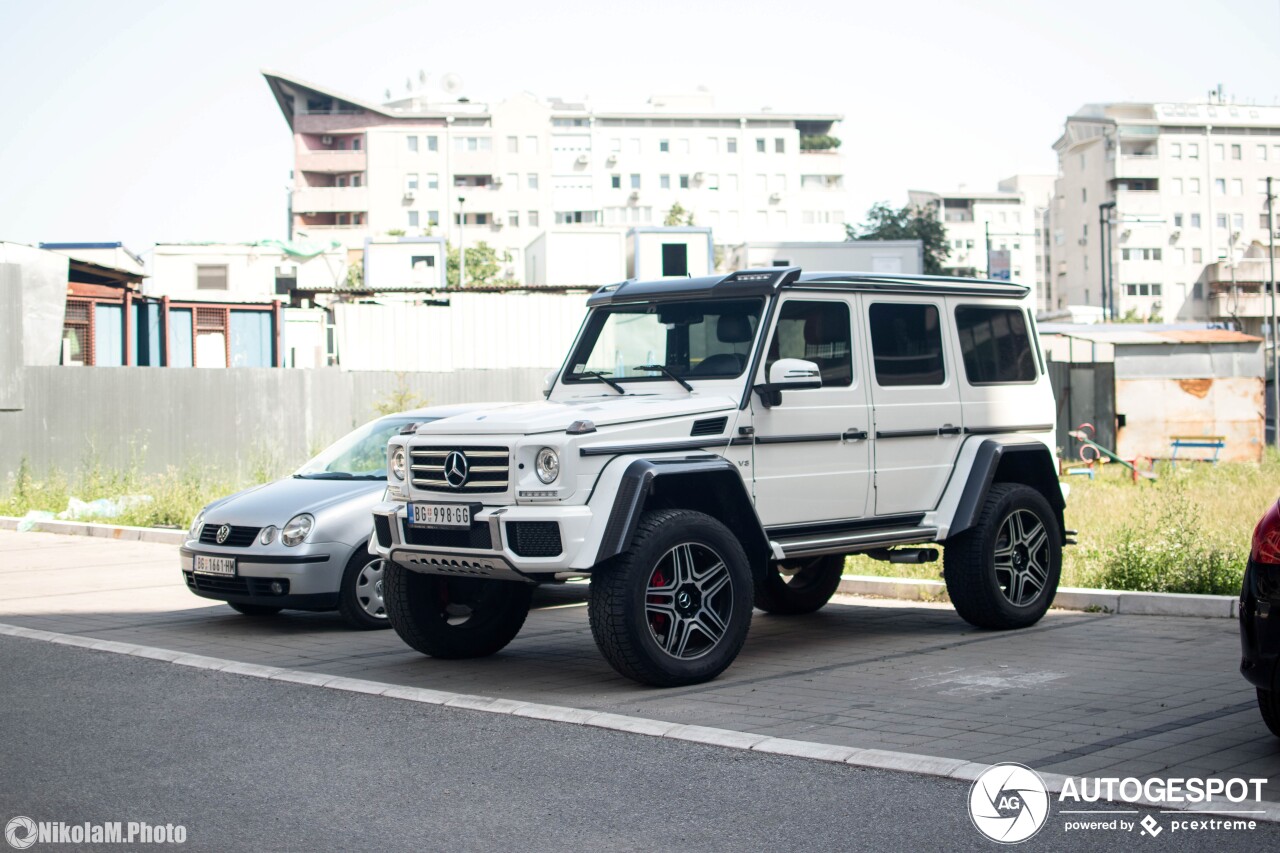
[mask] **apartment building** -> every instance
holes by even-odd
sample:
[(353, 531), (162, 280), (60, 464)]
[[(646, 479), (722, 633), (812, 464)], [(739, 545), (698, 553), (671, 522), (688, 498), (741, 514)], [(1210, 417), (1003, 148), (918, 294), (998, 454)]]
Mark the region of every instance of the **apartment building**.
[(337, 239), (354, 249), (368, 237), (400, 232), (408, 236), (434, 235), (468, 246), (482, 240), (506, 253), (505, 272), (519, 282), (527, 269), (522, 254), (545, 229), (621, 229), (660, 225), (676, 203), (692, 216), (692, 224), (713, 228), (718, 244), (735, 244), (750, 240), (842, 240), (847, 203), (845, 158), (838, 149), (839, 114), (720, 110), (709, 93), (655, 98), (637, 109), (609, 109), (522, 93), (493, 104), (418, 94), (377, 105), (276, 72), (263, 72), (294, 137), (295, 164), (290, 216), (294, 235)]
[(912, 206), (935, 208), (944, 225), (950, 253), (944, 268), (945, 274), (984, 278), (1007, 278), (1033, 287), (1037, 307), (1043, 307), (1049, 288), (1045, 280), (1044, 229), (1054, 178), (1047, 175), (1017, 175), (999, 182), (995, 191), (973, 191), (963, 187), (953, 191), (912, 190), (908, 194)]
[(1054, 146), (1060, 164), (1051, 211), (1051, 254), (1055, 308), (1067, 313), (1074, 306), (1096, 306), (1108, 316), (1192, 320), (1235, 321), (1245, 331), (1257, 333), (1270, 309), (1264, 302), (1270, 225), (1266, 213), (1266, 177), (1280, 177), (1280, 108), (1227, 103), (1217, 96), (1208, 103), (1118, 103), (1086, 105), (1066, 120), (1064, 132)]

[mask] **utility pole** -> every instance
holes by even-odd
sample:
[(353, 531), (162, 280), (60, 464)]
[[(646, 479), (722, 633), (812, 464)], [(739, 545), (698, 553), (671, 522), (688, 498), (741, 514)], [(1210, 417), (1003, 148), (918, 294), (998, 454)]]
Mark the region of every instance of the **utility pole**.
[(1274, 193), (1272, 189), (1273, 177), (1266, 177), (1266, 183), (1269, 238), (1270, 290), (1270, 330), (1271, 348), (1273, 423), (1273, 441), (1276, 448), (1280, 451), (1280, 336), (1277, 329), (1277, 307), (1275, 259), (1275, 222), (1273, 208)]
[(466, 270), (464, 236), (465, 212), (464, 207), (465, 197), (460, 195), (457, 199), (459, 212), (459, 244), (458, 248), (459, 254), (459, 288), (465, 287), (465, 271)]

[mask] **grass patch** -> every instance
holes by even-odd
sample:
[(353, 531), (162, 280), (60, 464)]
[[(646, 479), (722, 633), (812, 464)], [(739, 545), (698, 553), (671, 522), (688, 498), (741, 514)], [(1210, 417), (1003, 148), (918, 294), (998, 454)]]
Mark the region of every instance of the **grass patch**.
[[(1280, 455), (1268, 449), (1262, 463), (1181, 464), (1176, 470), (1165, 463), (1157, 467), (1157, 481), (1132, 483), (1119, 465), (1102, 465), (1096, 479), (1071, 478), (1066, 511), (1066, 527), (1078, 530), (1077, 545), (1065, 549), (1061, 586), (1148, 591), (1231, 595), (1238, 594), (1255, 523), (1280, 494)], [(894, 565), (855, 555), (846, 562), (846, 573), (891, 577), (941, 579), (943, 562), (920, 565)]]

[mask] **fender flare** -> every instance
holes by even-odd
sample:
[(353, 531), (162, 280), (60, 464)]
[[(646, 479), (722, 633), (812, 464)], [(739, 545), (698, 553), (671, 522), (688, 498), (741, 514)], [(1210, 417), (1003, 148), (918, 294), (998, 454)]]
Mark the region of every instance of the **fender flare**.
[(768, 538), (756, 512), (742, 477), (732, 462), (718, 455), (671, 459), (635, 459), (627, 465), (618, 487), (596, 558), (597, 565), (630, 549), (642, 513), (651, 498), (660, 496), (666, 505), (705, 512), (727, 526), (740, 541), (751, 565), (752, 575), (759, 580), (767, 569), (770, 552)]
[(1015, 482), (1030, 486), (1041, 492), (1056, 514), (1060, 533), (1066, 545), (1063, 514), (1065, 503), (1058, 480), (1056, 467), (1049, 449), (1041, 442), (1029, 442), (1012, 444), (986, 439), (979, 446), (947, 534), (949, 538), (972, 528), (993, 482)]

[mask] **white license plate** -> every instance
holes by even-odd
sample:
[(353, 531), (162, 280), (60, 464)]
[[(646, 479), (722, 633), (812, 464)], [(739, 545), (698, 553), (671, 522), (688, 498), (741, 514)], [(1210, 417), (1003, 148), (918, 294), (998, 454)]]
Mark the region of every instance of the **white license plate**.
[(236, 573), (236, 563), (235, 558), (209, 556), (205, 555), (195, 555), (194, 562), (194, 571), (198, 573), (234, 577)]
[(427, 503), (413, 503), (408, 505), (407, 511), (410, 525), (443, 528), (470, 528), (472, 520), (472, 507), (468, 505)]

